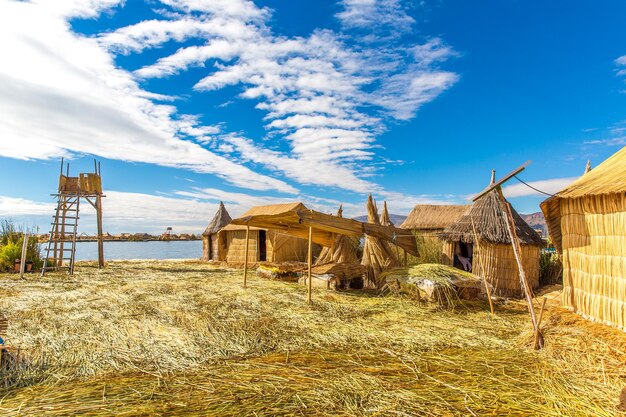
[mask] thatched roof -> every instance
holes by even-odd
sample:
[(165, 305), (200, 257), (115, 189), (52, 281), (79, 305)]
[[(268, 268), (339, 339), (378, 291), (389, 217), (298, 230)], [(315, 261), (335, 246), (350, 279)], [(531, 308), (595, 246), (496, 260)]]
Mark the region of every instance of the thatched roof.
[(384, 204), (382, 213), (380, 217), (380, 224), (384, 226), (392, 226), (394, 225), (390, 218), (388, 210), (386, 201), (384, 201)]
[(609, 158), (595, 168), (588, 170), (577, 180), (554, 196), (547, 199), (540, 205), (547, 223), (549, 234), (557, 250), (561, 253), (561, 218), (560, 199), (578, 198), (588, 196), (600, 195), (621, 194), (626, 193), (626, 146)]
[(414, 230), (442, 230), (459, 219), (471, 206), (465, 205), (416, 205), (399, 228)]
[(220, 201), (218, 209), (213, 218), (203, 233), (203, 236), (206, 236), (217, 233), (230, 223), (232, 219), (229, 214), (225, 208), (224, 204)]
[[(474, 237), (473, 224), (480, 241), (484, 241), (499, 244), (512, 244), (507, 229), (506, 219), (500, 207), (500, 199), (497, 191), (493, 190), (482, 197), (474, 203), (468, 211), (455, 222), (446, 227), (444, 231), (439, 234), (440, 238), (450, 242), (460, 241), (466, 243), (474, 243)], [(538, 233), (529, 226), (513, 208), (512, 211), (517, 234), (521, 244), (526, 245), (531, 245), (542, 246), (543, 242)]]
[(626, 146), (599, 165), (592, 169), (570, 185), (556, 194), (557, 198), (576, 198), (591, 195), (617, 194), (626, 192)]
[(299, 202), (290, 202), (292, 203), (275, 204), (271, 205), (257, 206), (253, 207), (246, 212), (240, 217), (244, 218), (246, 217), (263, 216), (274, 216), (289, 213), (293, 211), (297, 211), (302, 209), (307, 210), (303, 203)]

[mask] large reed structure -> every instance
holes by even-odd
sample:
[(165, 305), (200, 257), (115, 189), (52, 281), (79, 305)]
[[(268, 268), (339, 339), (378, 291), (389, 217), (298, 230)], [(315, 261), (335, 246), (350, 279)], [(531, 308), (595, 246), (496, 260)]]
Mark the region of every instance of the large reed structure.
[[(378, 289), (381, 283), (377, 280), (379, 276), (383, 271), (400, 266), (399, 265), (398, 257), (390, 242), (373, 236), (366, 235), (363, 250), (363, 257), (361, 263), (366, 269), (363, 281), (364, 288), (371, 289)], [(368, 222), (372, 224), (380, 225), (380, 219), (376, 205), (372, 195), (369, 195), (367, 204), (368, 218)]]
[(563, 304), (586, 317), (601, 322), (626, 330), (626, 146), (604, 162), (584, 175), (569, 186), (541, 204), (548, 226), (549, 234), (563, 261)]
[[(357, 251), (359, 243), (359, 239), (345, 235), (337, 234), (334, 242), (331, 247), (323, 247), (315, 263), (316, 267), (317, 266), (333, 263), (345, 263), (358, 264), (359, 260), (357, 255)], [(337, 212), (337, 217), (343, 217), (343, 209), (341, 205)]]
[[(269, 228), (250, 227), (248, 246), (248, 265), (260, 262), (307, 262), (308, 243), (306, 239), (301, 238)], [(240, 266), (244, 264), (245, 259), (246, 225), (230, 224), (219, 233), (226, 245), (225, 260), (229, 265)], [(268, 216), (279, 215), (293, 210), (305, 208), (302, 203), (288, 203), (253, 207), (242, 216)], [(319, 245), (313, 243), (312, 252), (314, 257), (318, 255), (321, 249)]]
[(221, 261), (225, 260), (226, 249), (226, 242), (224, 238), (220, 239), (219, 232), (230, 223), (232, 219), (222, 202), (220, 202), (218, 209), (213, 218), (203, 233), (203, 254), (202, 259), (206, 261), (212, 260), (215, 261)]
[[(477, 200), (456, 222), (449, 225), (439, 236), (444, 242), (444, 263), (460, 267), (458, 262), (459, 256), (472, 259), (471, 271), (487, 280), (491, 284), (496, 295), (511, 297), (522, 297), (523, 293), (518, 273), (518, 268), (507, 229), (505, 216), (502, 211), (498, 192), (494, 190)], [(539, 283), (539, 260), (540, 250), (543, 245), (542, 239), (519, 215), (516, 211), (512, 210), (516, 230), (521, 246), (521, 255), (524, 271), (531, 287), (536, 288)]]

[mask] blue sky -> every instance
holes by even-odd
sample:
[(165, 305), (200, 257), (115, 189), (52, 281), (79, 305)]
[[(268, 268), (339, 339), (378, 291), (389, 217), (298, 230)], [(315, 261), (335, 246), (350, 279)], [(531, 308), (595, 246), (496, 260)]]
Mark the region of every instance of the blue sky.
[[(160, 231), (171, 225), (177, 231), (200, 232), (222, 199), (235, 217), (252, 205), (298, 200), (328, 213), (344, 202), (347, 215), (362, 215), (368, 191), (380, 201), (387, 200), (393, 213), (406, 214), (417, 203), (460, 204), (488, 183), (491, 168), (502, 174), (529, 159), (534, 162), (520, 177), (546, 192), (556, 192), (581, 174), (588, 158), (595, 166), (626, 144), (626, 32), (623, 28), (626, 3), (619, 1), (442, 1), (363, 0), (293, 1), (202, 0), (43, 0), (27, 2), (0, 0), (0, 55), (0, 216), (47, 228), (60, 157), (69, 158), (73, 172), (90, 171), (95, 157), (101, 161), (105, 188), (105, 228), (109, 231)], [(519, 212), (535, 212), (544, 197), (514, 181), (504, 191)], [(93, 230), (93, 217), (85, 211), (82, 230)]]

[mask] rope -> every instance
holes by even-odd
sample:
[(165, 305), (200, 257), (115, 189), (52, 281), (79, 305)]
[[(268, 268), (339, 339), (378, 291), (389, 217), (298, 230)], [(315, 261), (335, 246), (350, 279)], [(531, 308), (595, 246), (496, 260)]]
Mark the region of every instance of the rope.
[(538, 189), (534, 187), (520, 179), (516, 176), (514, 176), (518, 181), (530, 188), (542, 194), (553, 197), (556, 195), (552, 194), (551, 194)]

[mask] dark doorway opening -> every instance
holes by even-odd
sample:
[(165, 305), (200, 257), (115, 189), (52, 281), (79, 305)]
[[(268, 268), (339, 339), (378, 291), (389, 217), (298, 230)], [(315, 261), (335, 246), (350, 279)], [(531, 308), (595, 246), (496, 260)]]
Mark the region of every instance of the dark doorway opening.
[(473, 246), (471, 243), (457, 242), (455, 245), (455, 250), (454, 255), (453, 266), (459, 269), (467, 271), (472, 273), (473, 253)]
[(259, 233), (259, 241), (258, 245), (259, 249), (259, 261), (265, 261), (267, 260), (267, 256), (266, 231), (264, 230), (260, 230)]

